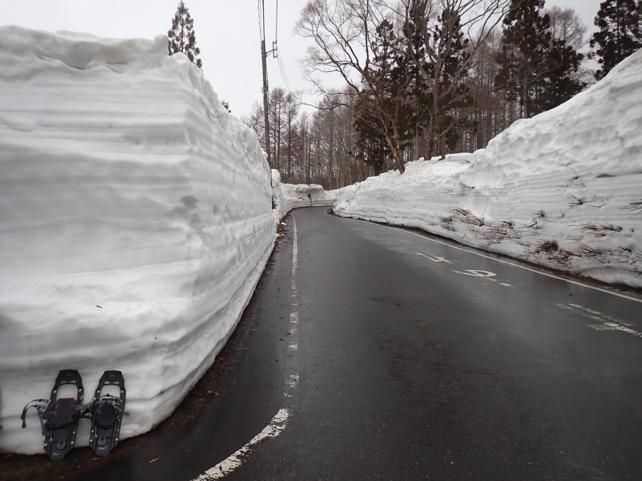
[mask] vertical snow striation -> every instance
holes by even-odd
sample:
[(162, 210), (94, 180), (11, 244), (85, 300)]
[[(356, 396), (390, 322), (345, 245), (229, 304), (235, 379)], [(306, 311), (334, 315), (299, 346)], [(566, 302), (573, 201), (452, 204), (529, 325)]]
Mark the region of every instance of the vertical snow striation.
[(471, 154), (450, 155), (445, 161), (417, 161), (408, 164), (405, 174), (389, 172), (338, 191), (335, 212), (340, 215), (423, 229), (467, 244), (604, 281), (642, 288), (642, 52), (638, 52), (624, 61), (603, 80), (557, 108), (527, 120), (519, 120), (489, 143), (487, 148)]
[[(128, 416), (123, 423), (123, 438), (146, 432), (168, 416), (210, 365), (239, 320), (271, 252), (275, 236), (271, 201), (270, 172), (254, 133), (226, 111), (202, 73), (181, 54), (167, 57), (167, 40), (110, 40), (69, 33), (54, 34), (4, 26), (0, 31), (0, 385), (0, 450), (33, 453), (43, 450), (38, 422), (31, 418), (29, 430), (20, 430), (20, 408), (30, 399), (46, 396), (59, 369), (79, 369), (87, 387), (94, 386), (105, 369), (122, 369), (128, 388)], [(87, 444), (87, 434), (79, 431), (78, 444)]]

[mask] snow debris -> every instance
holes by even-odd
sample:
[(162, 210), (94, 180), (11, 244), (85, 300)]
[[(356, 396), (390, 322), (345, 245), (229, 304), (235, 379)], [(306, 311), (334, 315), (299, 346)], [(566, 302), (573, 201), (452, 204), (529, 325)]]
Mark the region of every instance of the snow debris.
[(418, 228), (476, 247), (611, 283), (642, 287), (642, 107), (642, 50), (624, 61), (603, 80), (557, 108), (530, 119), (518, 121), (491, 141), (487, 148), (473, 153), (448, 156), (445, 160), (417, 161), (409, 163), (405, 173), (389, 172), (338, 191), (334, 212), (342, 216)]
[[(127, 388), (127, 416), (123, 423), (123, 438), (147, 432), (168, 416), (211, 364), (239, 320), (270, 255), (276, 235), (271, 201), (270, 172), (255, 134), (227, 112), (203, 75), (183, 54), (168, 57), (166, 36), (150, 40), (111, 40), (76, 34), (54, 34), (6, 26), (0, 29), (0, 420), (0, 450), (24, 453), (42, 453), (42, 437), (36, 415), (29, 416), (29, 429), (21, 430), (19, 417), (24, 403), (34, 398), (48, 397), (58, 369), (79, 369), (87, 392), (92, 393), (104, 369), (123, 370)], [(83, 421), (77, 439), (79, 446), (88, 443)]]

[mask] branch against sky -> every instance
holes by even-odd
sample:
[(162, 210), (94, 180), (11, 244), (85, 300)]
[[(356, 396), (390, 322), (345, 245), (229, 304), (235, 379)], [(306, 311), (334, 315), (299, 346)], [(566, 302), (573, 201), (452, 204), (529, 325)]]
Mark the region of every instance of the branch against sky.
[(366, 90), (373, 100), (372, 106), (375, 113), (372, 117), (372, 128), (378, 130), (381, 136), (386, 139), (399, 170), (403, 172), (404, 168), (399, 152), (398, 118), (400, 110), (397, 105), (402, 100), (386, 98), (383, 91), (380, 72), (372, 68), (372, 64), (378, 27), (386, 20), (394, 21), (394, 11), (384, 0), (311, 0), (302, 11), (297, 27), (299, 34), (313, 41), (313, 45), (309, 50), (305, 65), (310, 73), (338, 74), (356, 95)]

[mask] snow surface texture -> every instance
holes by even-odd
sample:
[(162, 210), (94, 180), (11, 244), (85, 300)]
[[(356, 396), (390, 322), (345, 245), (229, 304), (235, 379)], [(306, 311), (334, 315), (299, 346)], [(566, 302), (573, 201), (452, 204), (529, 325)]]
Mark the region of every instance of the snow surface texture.
[[(24, 404), (34, 398), (48, 397), (58, 369), (71, 368), (81, 371), (88, 401), (103, 370), (121, 369), (126, 379), (128, 416), (123, 421), (123, 438), (146, 432), (168, 416), (206, 370), (238, 322), (271, 253), (275, 236), (269, 169), (254, 133), (226, 111), (202, 73), (181, 54), (167, 57), (167, 40), (109, 40), (75, 34), (53, 34), (13, 28), (0, 28), (0, 425), (0, 449), (24, 453), (42, 453), (42, 437), (35, 412), (28, 417), (28, 429), (20, 429), (19, 415)], [(88, 422), (82, 421), (77, 444), (88, 444)]]
[(321, 185), (313, 184), (282, 184), (279, 171), (272, 169), (273, 204), (275, 209), (276, 220), (279, 221), (293, 209), (305, 207), (332, 206), (336, 198), (333, 191), (325, 191)]
[(389, 172), (340, 190), (334, 210), (338, 215), (422, 229), (473, 246), (607, 282), (642, 288), (642, 50), (623, 62), (603, 80), (559, 107), (531, 119), (518, 121), (490, 142), (487, 148), (471, 154), (450, 155), (445, 161), (418, 161), (407, 164), (406, 173)]

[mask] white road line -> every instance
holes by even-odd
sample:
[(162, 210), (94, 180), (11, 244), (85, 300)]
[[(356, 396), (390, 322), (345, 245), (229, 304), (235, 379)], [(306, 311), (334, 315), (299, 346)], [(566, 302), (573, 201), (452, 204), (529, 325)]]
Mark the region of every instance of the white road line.
[(298, 233), (297, 229), (296, 222), (293, 217), (293, 241), (292, 264), (292, 278), (291, 283), (293, 294), (297, 295), (296, 294), (296, 290), (295, 275), (298, 270)]
[(413, 236), (435, 243), (472, 254), (504, 264), (541, 275), (547, 277), (552, 278), (566, 282), (570, 284), (590, 289), (625, 299), (635, 302), (642, 303), (642, 299), (617, 292), (605, 289), (562, 277), (546, 272), (508, 261), (503, 259), (490, 256), (477, 251), (452, 244), (425, 236), (397, 227), (380, 224), (384, 227), (401, 231)]
[(642, 333), (631, 328), (634, 324), (620, 320), (601, 312), (576, 304), (558, 304), (559, 308), (564, 309), (579, 315), (592, 321), (597, 321), (597, 323), (587, 324), (587, 327), (597, 331), (616, 331), (642, 338)]
[[(286, 428), (290, 415), (290, 410), (282, 407), (274, 416), (268, 425), (250, 441), (231, 455), (197, 477), (192, 481), (211, 481), (221, 479), (239, 468), (251, 454), (254, 447), (262, 441), (268, 438), (274, 438), (280, 435)], [(298, 332), (299, 314), (298, 310), (296, 276), (298, 269), (298, 235), (295, 218), (293, 216), (293, 240), (291, 282), (291, 303), (289, 319), (291, 341), (288, 347), (294, 357), (298, 348)], [(285, 399), (292, 399), (299, 383), (299, 374), (295, 371), (286, 378), (283, 394)], [(296, 363), (296, 357), (292, 361)]]
[(290, 414), (288, 409), (280, 409), (274, 416), (268, 425), (250, 441), (227, 458), (198, 476), (194, 481), (209, 481), (221, 479), (234, 471), (241, 466), (254, 447), (262, 441), (268, 438), (275, 438), (283, 432), (287, 425)]
[(419, 256), (423, 257), (432, 261), (432, 262), (439, 263), (443, 263), (452, 264), (452, 261), (446, 259), (441, 257), (435, 257), (419, 252), (415, 253)]

